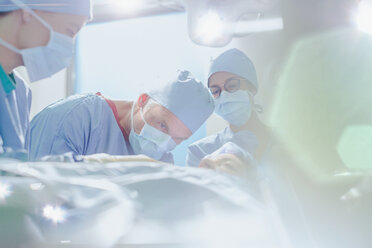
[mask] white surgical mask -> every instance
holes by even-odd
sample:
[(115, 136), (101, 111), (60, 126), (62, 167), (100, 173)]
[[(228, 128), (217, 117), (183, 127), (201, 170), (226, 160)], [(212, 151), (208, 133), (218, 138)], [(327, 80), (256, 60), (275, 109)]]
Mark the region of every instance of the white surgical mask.
[(236, 126), (241, 126), (248, 122), (251, 116), (252, 111), (252, 107), (250, 101), (250, 97), (247, 91), (239, 90), (232, 93), (226, 91), (222, 91), (220, 96), (215, 100), (215, 112), (228, 122)]
[(133, 120), (134, 104), (133, 104), (131, 112), (131, 131), (129, 137), (129, 141), (132, 148), (135, 154), (143, 154), (148, 156), (154, 159), (158, 160), (167, 152), (173, 150), (176, 146), (176, 144), (172, 137), (157, 129), (148, 124), (144, 118), (142, 109), (141, 107), (140, 113), (142, 118), (145, 123), (139, 135), (134, 130)]
[(16, 53), (21, 54), (31, 82), (34, 82), (49, 77), (65, 68), (70, 64), (73, 53), (74, 43), (72, 38), (63, 34), (54, 31), (51, 26), (40, 17), (32, 10), (20, 1), (18, 0), (12, 0), (16, 5), (32, 14), (35, 18), (41, 22), (45, 27), (49, 29), (50, 35), (50, 39), (47, 45), (31, 48), (21, 50), (6, 42), (0, 39), (0, 44)]

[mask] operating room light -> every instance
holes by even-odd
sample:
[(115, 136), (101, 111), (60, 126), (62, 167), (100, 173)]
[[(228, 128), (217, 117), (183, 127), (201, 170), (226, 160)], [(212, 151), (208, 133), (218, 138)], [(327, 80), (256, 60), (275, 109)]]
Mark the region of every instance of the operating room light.
[(50, 205), (46, 205), (43, 209), (43, 216), (48, 219), (54, 222), (55, 223), (61, 223), (65, 221), (66, 212), (62, 209), (59, 207), (54, 207)]
[(130, 13), (134, 13), (140, 9), (143, 5), (143, 0), (118, 0), (116, 4), (115, 3), (115, 7), (117, 7), (117, 10), (121, 12)]
[[(227, 45), (233, 39), (236, 24), (248, 15), (260, 16), (272, 10), (274, 10), (280, 0), (200, 0), (172, 0), (181, 4), (186, 9), (188, 25), (188, 33), (191, 40), (199, 45), (213, 47), (222, 47)], [(241, 36), (251, 34), (247, 30), (246, 24), (243, 31), (237, 34)], [(275, 23), (275, 27), (270, 27), (270, 30), (274, 29), (277, 30), (277, 23)], [(264, 28), (269, 29), (269, 25), (265, 23)], [(252, 29), (252, 25), (248, 25), (248, 29)]]
[(364, 0), (359, 3), (358, 10), (356, 18), (356, 23), (360, 31), (372, 34), (372, 1), (368, 1)]
[(203, 40), (206, 44), (210, 43), (219, 38), (223, 35), (224, 27), (224, 23), (220, 16), (215, 12), (211, 11), (209, 11), (203, 16), (199, 19), (195, 33), (195, 36)]
[(1, 183), (0, 181), (0, 199), (4, 200), (6, 198), (12, 193), (10, 187), (10, 185), (6, 183)]

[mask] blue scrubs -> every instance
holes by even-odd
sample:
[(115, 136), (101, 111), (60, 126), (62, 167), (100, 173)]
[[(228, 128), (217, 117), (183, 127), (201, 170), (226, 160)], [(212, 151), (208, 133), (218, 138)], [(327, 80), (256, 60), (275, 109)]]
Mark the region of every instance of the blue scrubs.
[(31, 98), (32, 100), (31, 92), (22, 78), (15, 72), (13, 72), (13, 76), (9, 78), (16, 83), (13, 88), (9, 85), (10, 82), (4, 77), (4, 73), (0, 78), (0, 153), (3, 153), (11, 148), (13, 152), (25, 151), (29, 130), (29, 117), (31, 105)]
[(229, 142), (235, 143), (246, 151), (252, 154), (257, 150), (258, 146), (258, 140), (255, 134), (247, 130), (242, 131), (235, 133), (228, 127), (214, 135), (209, 136), (202, 139), (190, 145), (188, 149), (186, 160), (186, 166), (192, 166), (197, 167), (202, 159), (206, 156), (213, 153), (220, 148), (225, 144)]
[[(87, 155), (99, 153), (106, 153), (112, 155), (134, 155), (129, 143), (125, 139), (112, 110), (104, 98), (95, 94), (86, 94), (84, 95), (75, 95), (63, 100), (61, 100), (49, 106), (35, 116), (31, 123), (30, 142), (30, 159), (35, 160), (47, 155), (59, 155), (67, 152), (71, 152), (76, 155)], [(168, 162), (173, 162), (173, 157), (168, 155), (161, 160)]]

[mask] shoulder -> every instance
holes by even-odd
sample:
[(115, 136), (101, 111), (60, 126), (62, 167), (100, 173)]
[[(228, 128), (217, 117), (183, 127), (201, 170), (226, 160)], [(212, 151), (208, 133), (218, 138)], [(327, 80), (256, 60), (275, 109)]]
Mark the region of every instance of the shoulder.
[(46, 107), (41, 113), (47, 114), (51, 114), (60, 116), (64, 115), (68, 115), (72, 113), (80, 114), (84, 115), (87, 111), (91, 111), (91, 109), (95, 109), (103, 105), (104, 101), (102, 98), (93, 94), (77, 94), (79, 95), (74, 95), (64, 99), (62, 99)]
[(42, 123), (48, 123), (48, 128), (51, 125), (58, 129), (65, 128), (70, 128), (72, 124), (76, 128), (85, 126), (84, 123), (93, 123), (96, 117), (101, 115), (99, 110), (103, 108), (104, 100), (100, 97), (93, 94), (84, 94), (82, 95), (74, 95), (69, 97), (65, 99), (60, 100), (48, 106), (34, 117), (32, 121), (32, 127), (38, 126)]
[(55, 108), (58, 107), (65, 105), (71, 105), (75, 107), (87, 107), (92, 106), (89, 104), (100, 104), (104, 103), (104, 99), (101, 97), (91, 93), (87, 94), (79, 94), (73, 95), (67, 98), (61, 100), (47, 107)]
[(51, 106), (55, 113), (60, 113), (64, 114), (64, 120), (71, 122), (76, 123), (76, 119), (83, 123), (86, 122), (91, 122), (98, 125), (98, 121), (102, 118), (103, 114), (109, 111), (109, 107), (103, 98), (94, 94), (86, 94), (84, 95), (75, 95), (68, 98), (60, 102), (58, 102), (53, 106)]

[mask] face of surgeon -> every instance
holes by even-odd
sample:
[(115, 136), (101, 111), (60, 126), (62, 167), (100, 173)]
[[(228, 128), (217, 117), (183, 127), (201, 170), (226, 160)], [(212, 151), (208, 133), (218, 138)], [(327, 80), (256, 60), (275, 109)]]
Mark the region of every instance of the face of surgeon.
[(227, 72), (217, 72), (212, 74), (209, 78), (208, 82), (208, 86), (214, 98), (217, 98), (222, 91), (226, 91), (226, 90), (232, 93), (233, 92), (239, 90), (245, 90), (250, 92), (254, 92), (254, 88), (248, 80), (237, 75)]
[[(48, 29), (33, 16), (28, 12), (24, 10), (15, 11), (19, 16), (19, 21), (17, 26), (18, 30), (16, 41), (17, 42), (16, 47), (20, 49), (33, 48), (31, 47), (43, 46), (47, 45), (50, 38), (49, 35), (50, 33)], [(55, 31), (68, 36), (74, 38), (87, 21), (87, 18), (82, 16), (70, 14), (58, 13), (53, 12), (39, 11), (35, 10), (34, 12), (38, 15), (50, 25), (53, 29)]]
[(172, 137), (176, 144), (179, 144), (190, 137), (192, 133), (184, 123), (180, 120), (172, 113), (162, 106), (151, 100), (149, 103), (150, 98), (146, 94), (142, 94), (137, 102), (138, 106), (133, 118), (134, 124), (134, 129), (136, 133), (140, 133), (144, 125), (144, 122), (140, 114), (139, 108), (143, 108), (143, 116), (148, 124), (169, 135)]

